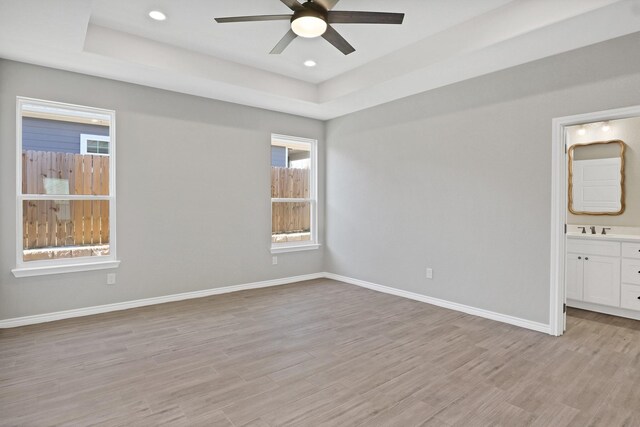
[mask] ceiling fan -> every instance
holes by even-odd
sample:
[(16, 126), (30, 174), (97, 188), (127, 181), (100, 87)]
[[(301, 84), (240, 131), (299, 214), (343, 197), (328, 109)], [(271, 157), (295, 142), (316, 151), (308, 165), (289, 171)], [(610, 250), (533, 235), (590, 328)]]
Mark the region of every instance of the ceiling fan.
[(280, 0), (292, 10), (294, 14), (246, 16), (215, 18), (216, 23), (248, 22), (282, 20), (290, 20), (291, 28), (272, 50), (269, 54), (280, 54), (298, 36), (306, 38), (312, 38), (321, 36), (344, 54), (348, 55), (356, 50), (329, 24), (357, 23), (364, 24), (402, 24), (404, 17), (404, 13), (366, 12), (360, 11), (336, 11), (332, 10), (339, 0), (309, 0), (302, 4), (295, 0)]

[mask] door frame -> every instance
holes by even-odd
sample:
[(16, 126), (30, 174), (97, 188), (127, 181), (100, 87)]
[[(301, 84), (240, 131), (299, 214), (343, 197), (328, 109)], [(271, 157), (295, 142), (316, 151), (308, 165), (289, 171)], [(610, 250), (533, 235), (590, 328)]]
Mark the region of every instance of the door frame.
[(566, 127), (602, 121), (630, 118), (640, 116), (640, 105), (628, 107), (554, 118), (552, 122), (552, 160), (551, 247), (550, 308), (549, 315), (550, 335), (560, 336), (564, 333), (565, 325), (564, 305), (566, 301), (566, 250), (566, 234), (565, 229), (567, 217), (567, 207), (568, 199), (567, 190), (568, 186), (567, 167)]

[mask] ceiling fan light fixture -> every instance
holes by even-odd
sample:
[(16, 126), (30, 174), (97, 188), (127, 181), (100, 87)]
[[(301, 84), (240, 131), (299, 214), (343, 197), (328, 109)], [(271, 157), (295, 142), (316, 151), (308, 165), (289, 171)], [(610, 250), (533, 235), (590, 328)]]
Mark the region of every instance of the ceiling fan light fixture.
[(314, 38), (323, 35), (327, 28), (327, 24), (325, 16), (321, 13), (312, 9), (304, 9), (293, 14), (291, 21), (291, 29), (298, 36), (306, 38)]

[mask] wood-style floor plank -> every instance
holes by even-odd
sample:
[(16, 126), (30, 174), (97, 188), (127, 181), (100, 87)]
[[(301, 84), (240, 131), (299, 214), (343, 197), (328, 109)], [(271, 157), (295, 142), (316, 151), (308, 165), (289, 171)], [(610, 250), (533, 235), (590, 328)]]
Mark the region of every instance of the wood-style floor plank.
[(567, 334), (557, 338), (453, 311), (324, 279), (302, 283), (209, 297), (0, 331), (0, 426), (94, 425), (267, 427), (272, 426), (466, 426), (471, 425), (538, 426), (640, 426), (640, 322), (570, 308)]

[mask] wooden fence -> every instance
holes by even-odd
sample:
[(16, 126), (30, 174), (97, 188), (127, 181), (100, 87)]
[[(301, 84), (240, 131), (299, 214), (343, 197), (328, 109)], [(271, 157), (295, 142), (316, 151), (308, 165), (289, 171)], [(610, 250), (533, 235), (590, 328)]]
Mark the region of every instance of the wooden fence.
[[(104, 245), (109, 243), (109, 201), (78, 201), (24, 200), (23, 205), (23, 227), (24, 249), (97, 245)], [(109, 156), (72, 154), (53, 152), (27, 151), (22, 154), (23, 168), (22, 194), (47, 194), (47, 178), (68, 181), (69, 195), (109, 195)], [(310, 220), (311, 204), (307, 202), (293, 202), (272, 203), (272, 232), (276, 234), (281, 233), (308, 232), (310, 228)], [(275, 198), (308, 198), (310, 186), (309, 169), (271, 168), (271, 195)]]
[[(109, 201), (76, 201), (24, 200), (23, 205), (23, 227), (24, 249), (33, 249), (49, 247), (101, 245), (109, 243)], [(23, 194), (47, 194), (48, 187), (55, 186), (64, 190), (68, 182), (68, 195), (109, 195), (109, 156), (33, 151), (24, 151), (22, 157), (22, 169), (23, 177), (22, 184)]]
[[(310, 230), (310, 212), (311, 207), (310, 203), (272, 202), (272, 234), (282, 233), (305, 232)], [(271, 198), (309, 198), (310, 180), (309, 169), (300, 169), (272, 167), (271, 172)]]

